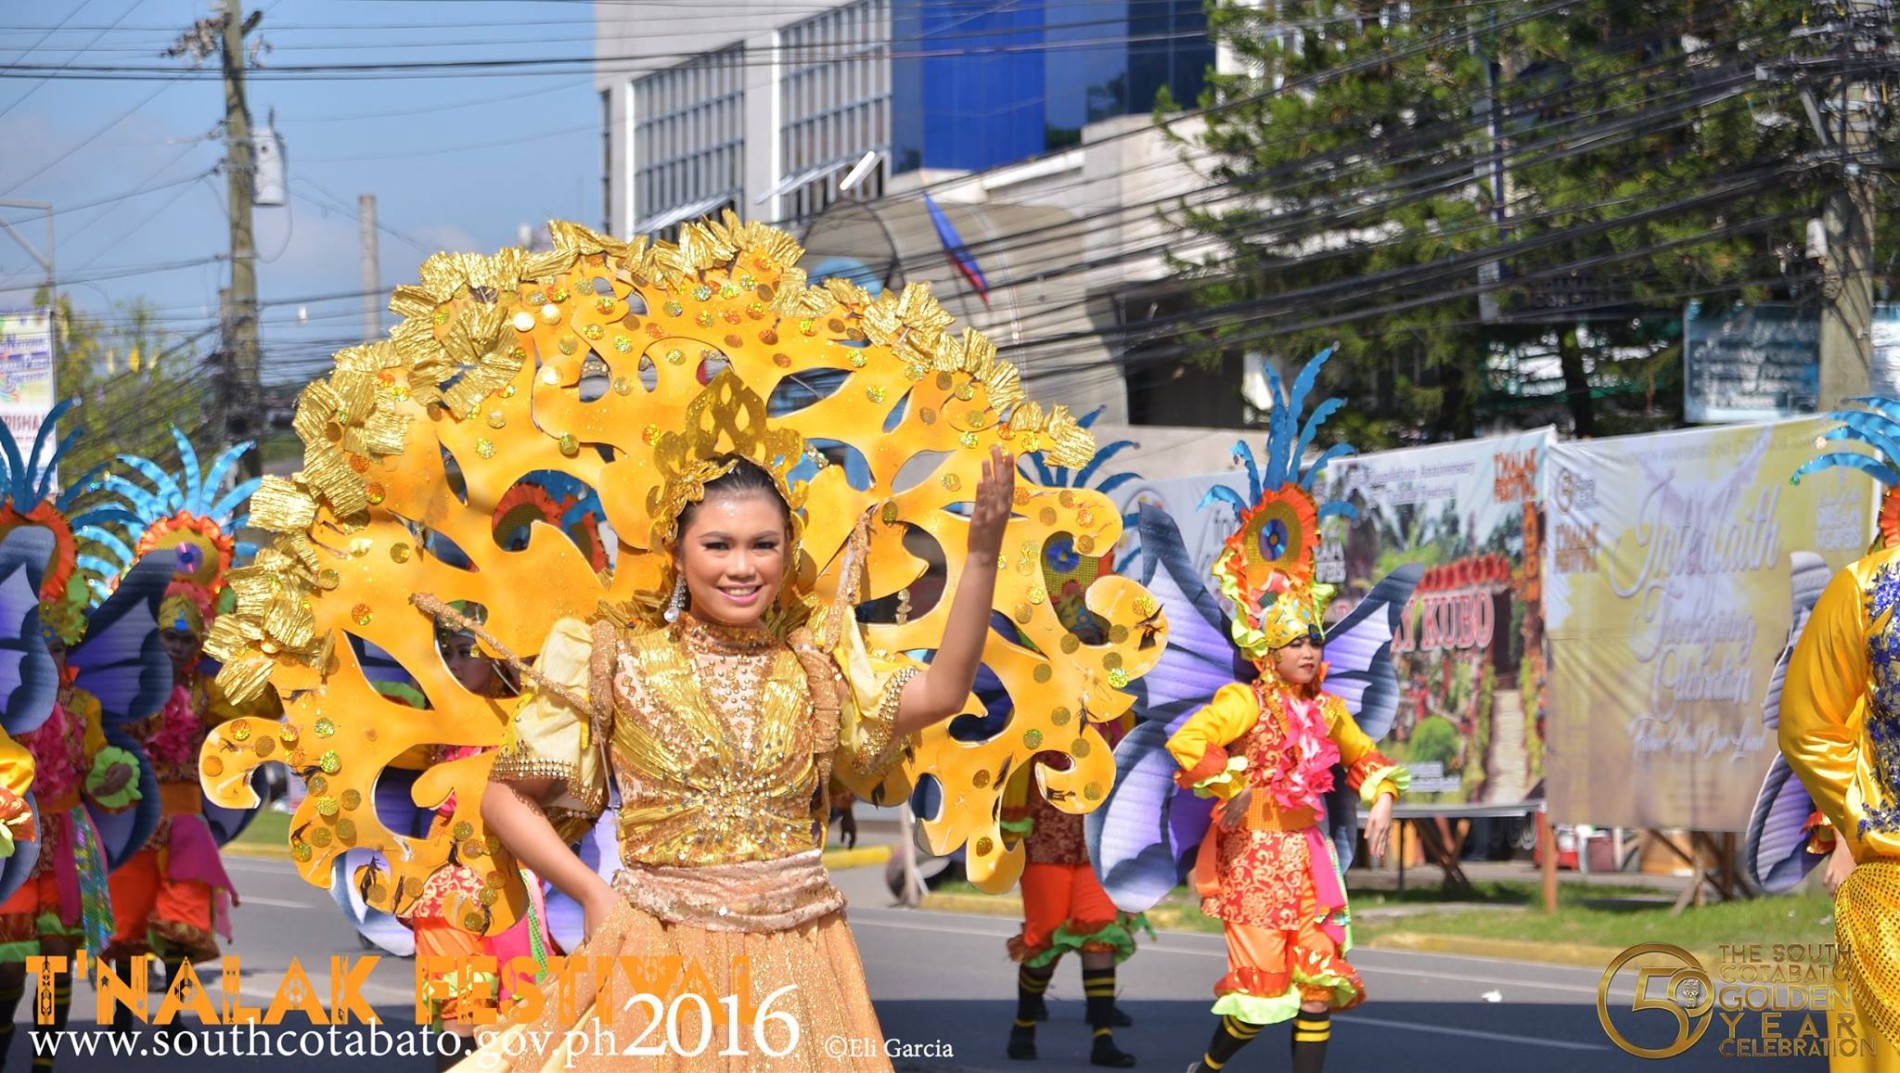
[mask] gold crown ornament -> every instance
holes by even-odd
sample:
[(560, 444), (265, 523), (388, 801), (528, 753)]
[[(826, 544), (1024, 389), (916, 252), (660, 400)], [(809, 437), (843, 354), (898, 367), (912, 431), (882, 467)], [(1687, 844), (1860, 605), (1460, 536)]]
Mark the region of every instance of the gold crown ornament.
[[(218, 618), (206, 647), (225, 664), (219, 681), (239, 700), (271, 682), (287, 705), (284, 725), (239, 719), (215, 729), (202, 754), (202, 777), (212, 801), (248, 804), (248, 771), (277, 757), (310, 774), (310, 795), (291, 822), (291, 854), (308, 881), (328, 886), (335, 855), (354, 846), (382, 851), (389, 873), (358, 878), (372, 907), (405, 912), (430, 873), (452, 859), (476, 869), (489, 885), (453, 919), (492, 930), (506, 927), (518, 910), (512, 869), (498, 866), (478, 812), (492, 757), (483, 754), (432, 767), (415, 782), (414, 802), (430, 809), (455, 792), (454, 816), (435, 838), (399, 836), (380, 823), (371, 802), (381, 770), (418, 743), (499, 747), (509, 736), (505, 712), (463, 690), (435, 655), (433, 621), (408, 595), (483, 609), (487, 646), (531, 657), (560, 618), (628, 617), (643, 626), (668, 582), (676, 516), (737, 455), (769, 471), (797, 513), (799, 568), (787, 598), (815, 608), (857, 590), (867, 602), (904, 593), (928, 568), (905, 544), (925, 535), (946, 551), (946, 596), (900, 622), (866, 622), (868, 645), (890, 653), (938, 648), (961, 570), (969, 504), (992, 446), (1086, 463), (1093, 441), (1060, 407), (1047, 411), (1023, 398), (1017, 373), (980, 334), (951, 332), (951, 319), (920, 285), (875, 299), (843, 280), (809, 286), (790, 236), (731, 218), (684, 226), (678, 244), (615, 241), (570, 223), (553, 223), (553, 251), (430, 257), (419, 284), (397, 288), (390, 307), (404, 319), (388, 339), (338, 352), (334, 371), (304, 390), (293, 423), (306, 447), (300, 473), (266, 479), (253, 500), (253, 523), (278, 535), (231, 583), (237, 609)], [(896, 801), (922, 776), (937, 779), (946, 806), (923, 827), (935, 853), (969, 844), (970, 875), (984, 888), (1006, 889), (1022, 866), (998, 833), (994, 803), (1009, 773), (1041, 750), (1062, 749), (1076, 762), (1050, 781), (1091, 809), (1107, 795), (1114, 761), (1093, 723), (1117, 718), (1134, 700), (1125, 688), (1160, 656), (1155, 602), (1132, 580), (1106, 577), (1087, 592), (1087, 603), (1112, 626), (1106, 643), (1080, 646), (1058, 619), (1040, 570), (1045, 544), (1066, 531), (1084, 553), (1114, 546), (1123, 522), (1100, 493), (1019, 485), (993, 606), (1016, 623), (1023, 645), (992, 632), (983, 657), (1015, 699), (1015, 715), (1001, 736), (966, 744), (933, 727), (884, 784), (857, 788), (875, 800)], [(613, 569), (600, 572), (563, 532), (537, 521), (523, 548), (497, 545), (493, 518), (514, 488), (553, 472), (592, 490), (617, 545)], [(423, 710), (380, 696), (359, 666), (361, 645), (374, 645), (408, 670), (429, 703)], [(869, 518), (862, 558), (843, 553)], [(806, 387), (820, 369), (831, 390), (815, 398)]]

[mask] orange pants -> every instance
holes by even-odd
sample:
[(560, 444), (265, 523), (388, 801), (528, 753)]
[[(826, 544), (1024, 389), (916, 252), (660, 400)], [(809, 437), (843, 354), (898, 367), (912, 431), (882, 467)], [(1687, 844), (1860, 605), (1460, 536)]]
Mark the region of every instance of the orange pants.
[(1011, 958), (1018, 961), (1039, 960), (1059, 944), (1087, 952), (1115, 952), (1120, 948), (1113, 942), (1091, 940), (1103, 930), (1119, 927), (1121, 915), (1088, 864), (1033, 863), (1026, 865), (1020, 881), (1025, 917), (1021, 934), (1008, 943)]
[(213, 897), (210, 885), (201, 881), (175, 881), (165, 877), (160, 866), (158, 849), (145, 849), (126, 861), (109, 879), (115, 925), (115, 932), (110, 953), (111, 957), (134, 956), (153, 950), (162, 956), (179, 955), (195, 963), (215, 959), (220, 954), (213, 932)]
[(1300, 1002), (1323, 1002), (1335, 1010), (1350, 1009), (1364, 1000), (1364, 990), (1355, 969), (1343, 958), (1336, 942), (1319, 924), (1318, 901), (1309, 882), (1301, 898), (1300, 925), (1295, 931), (1224, 921), (1224, 930), (1229, 956), (1229, 972), (1214, 988), (1218, 996), (1239, 994), (1265, 1000), (1286, 1000), (1296, 993)]
[(0, 906), (0, 954), (10, 954), (22, 957), (37, 953), (40, 940), (50, 935), (64, 935), (77, 939), (84, 934), (78, 923), (66, 928), (59, 920), (60, 901), (57, 878), (50, 869), (37, 877), (30, 879)]

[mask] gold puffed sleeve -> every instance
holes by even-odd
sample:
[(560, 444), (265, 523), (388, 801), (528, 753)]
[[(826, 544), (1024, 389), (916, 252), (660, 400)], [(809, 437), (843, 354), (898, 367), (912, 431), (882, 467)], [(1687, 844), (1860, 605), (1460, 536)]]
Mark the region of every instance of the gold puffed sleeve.
[(1863, 763), (1859, 709), (1869, 685), (1868, 631), (1862, 579), (1854, 566), (1839, 572), (1817, 601), (1792, 655), (1780, 702), (1779, 745), (1790, 766), (1815, 803), (1860, 857), (1860, 831), (1863, 797), (1856, 785)]
[(900, 656), (870, 652), (856, 623), (849, 623), (839, 633), (839, 643), (831, 652), (843, 681), (839, 707), (838, 747), (833, 768), (852, 789), (877, 781), (913, 741), (895, 736), (894, 725), (903, 688), (923, 669), (916, 662)]
[(557, 780), (557, 786), (539, 803), (565, 836), (569, 819), (590, 821), (600, 813), (606, 801), (605, 774), (591, 712), (573, 702), (590, 696), (597, 640), (611, 645), (611, 631), (598, 640), (587, 623), (568, 617), (557, 621), (533, 666), (543, 680), (560, 688), (560, 695), (530, 679), (523, 684), (528, 689), (514, 714), (510, 737), (495, 759), (490, 781)]

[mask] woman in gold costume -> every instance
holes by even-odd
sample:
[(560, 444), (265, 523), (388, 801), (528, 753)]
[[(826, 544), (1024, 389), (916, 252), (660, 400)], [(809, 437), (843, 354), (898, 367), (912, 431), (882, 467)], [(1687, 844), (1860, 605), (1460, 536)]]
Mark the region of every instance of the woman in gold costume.
[[(1011, 471), (1018, 453), (1080, 467), (1095, 453), (1092, 438), (1063, 410), (1027, 400), (1018, 374), (979, 333), (961, 332), (921, 286), (874, 296), (841, 281), (810, 282), (788, 235), (732, 219), (683, 226), (679, 243), (622, 242), (556, 222), (554, 251), (433, 257), (391, 304), (405, 319), (388, 340), (346, 350), (298, 402), (303, 469), (260, 488), (253, 520), (278, 536), (232, 581), (237, 607), (209, 642), (235, 698), (275, 686), (288, 708), (283, 723), (241, 719), (215, 729), (200, 758), (207, 794), (221, 805), (248, 803), (248, 771), (281, 756), (311, 787), (290, 825), (290, 855), (309, 882), (329, 887), (338, 861), (361, 849), (347, 878), (366, 906), (402, 917), (445, 866), (477, 876), (440, 909), (469, 933), (500, 935), (525, 912), (518, 865), (555, 886), (549, 923), (574, 913), (587, 941), (563, 961), (417, 967), (435, 977), (495, 975), (516, 997), (467, 1068), (889, 1069), (859, 959), (819, 856), (833, 777), (873, 803), (896, 803), (929, 778), (945, 804), (919, 823), (933, 853), (966, 847), (971, 883), (997, 893), (1015, 884), (1023, 856), (999, 829), (997, 798), (1015, 770), (1034, 763), (1038, 788), (1071, 813), (1098, 806), (1113, 783), (1114, 759), (1096, 726), (1121, 716), (1167, 639), (1157, 602), (1129, 578), (1096, 579), (1085, 602), (1108, 624), (1101, 638), (1079, 638), (1061, 622), (1040, 562), (1049, 542), (1066, 533), (1081, 555), (1114, 546), (1122, 518), (1097, 490), (1044, 487)], [(512, 489), (554, 471), (595, 491), (613, 535), (606, 569), (551, 526), (534, 525), (524, 546), (496, 538)], [(444, 617), (521, 673), (522, 703), (501, 713), (449, 675), (433, 638)], [(403, 782), (409, 805), (453, 812), (421, 838), (386, 827), (375, 805), (388, 771), (424, 743), (477, 749)], [(1008, 725), (984, 741), (952, 740), (942, 720), (983, 706), (969, 691), (980, 661), (1012, 698)], [(415, 708), (380, 695), (372, 658), (393, 660), (429, 703)], [(482, 623), (455, 621), (462, 605), (482, 608)], [(1052, 749), (1070, 758), (1060, 768), (1034, 760)]]
[[(926, 668), (868, 654), (853, 622), (835, 623), (836, 647), (825, 647), (809, 625), (785, 632), (768, 625), (767, 612), (780, 607), (797, 528), (785, 495), (768, 472), (744, 458), (708, 459), (715, 477), (684, 477), (672, 553), (675, 583), (662, 628), (624, 629), (603, 618), (591, 627), (566, 619), (541, 654), (542, 693), (516, 715), (517, 743), (498, 760), (481, 815), (507, 849), (586, 909), (588, 940), (577, 957), (680, 957), (685, 974), (698, 969), (714, 993), (700, 995), (715, 1010), (730, 995), (744, 1008), (783, 988), (795, 988), (778, 1006), (797, 1026), (796, 1039), (751, 1038), (750, 1025), (741, 1026), (739, 1068), (890, 1068), (839, 895), (821, 863), (825, 787), (833, 764), (873, 778), (894, 760), (908, 736), (961, 710), (971, 688), (988, 625), (996, 563), (1013, 492), (1013, 462), (999, 447), (985, 466), (969, 531), (966, 569), (940, 650)], [(568, 1035), (576, 1025), (552, 1004), (536, 1023), (510, 1029), (514, 1041), (547, 1041), (528, 1058), (510, 1057), (515, 1043), (497, 1039), (484, 1056), (518, 1069), (621, 1064), (623, 1053), (655, 1025), (647, 1007), (616, 1010), (598, 997), (583, 1001), (581, 1023), (598, 1018), (612, 1035)], [(602, 798), (609, 775), (619, 788), (622, 868), (610, 884), (576, 856), (546, 810), (580, 812)], [(865, 1054), (840, 1063), (838, 1038)], [(659, 1063), (700, 1064), (678, 1053), (658, 1056)], [(590, 755), (589, 741), (605, 744), (606, 756)], [(580, 1053), (566, 1054), (569, 1039), (586, 1043)], [(679, 1032), (689, 1042), (699, 1037), (690, 1024)]]

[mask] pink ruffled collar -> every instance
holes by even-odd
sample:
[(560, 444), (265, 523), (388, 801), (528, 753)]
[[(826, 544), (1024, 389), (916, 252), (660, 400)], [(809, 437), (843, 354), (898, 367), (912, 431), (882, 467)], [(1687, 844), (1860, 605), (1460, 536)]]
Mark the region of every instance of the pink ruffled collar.
[(1284, 763), (1267, 775), (1267, 785), (1277, 805), (1283, 808), (1320, 809), (1322, 796), (1334, 788), (1332, 769), (1342, 760), (1337, 744), (1330, 738), (1323, 709), (1319, 701), (1280, 693), (1280, 699), (1287, 729)]
[(175, 686), (163, 709), (157, 730), (147, 745), (148, 754), (155, 763), (174, 766), (195, 764), (200, 720), (193, 706), (191, 691), (183, 685)]

